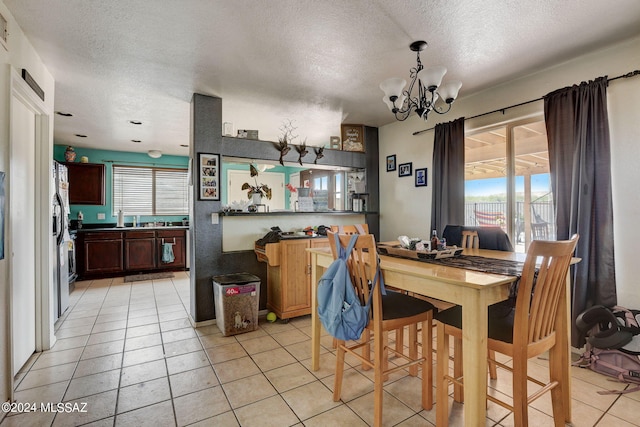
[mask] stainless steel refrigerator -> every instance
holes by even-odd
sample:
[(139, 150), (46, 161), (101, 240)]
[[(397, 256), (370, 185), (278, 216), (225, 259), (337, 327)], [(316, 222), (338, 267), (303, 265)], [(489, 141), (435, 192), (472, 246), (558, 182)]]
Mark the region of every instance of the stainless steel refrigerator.
[(54, 319), (57, 320), (65, 311), (69, 305), (69, 245), (73, 244), (69, 232), (69, 216), (70, 212), (68, 192), (69, 188), (68, 175), (67, 167), (60, 163), (54, 161), (53, 170), (53, 183), (54, 187), (53, 198), (53, 211), (54, 269), (54, 300), (57, 307), (57, 311), (54, 310)]

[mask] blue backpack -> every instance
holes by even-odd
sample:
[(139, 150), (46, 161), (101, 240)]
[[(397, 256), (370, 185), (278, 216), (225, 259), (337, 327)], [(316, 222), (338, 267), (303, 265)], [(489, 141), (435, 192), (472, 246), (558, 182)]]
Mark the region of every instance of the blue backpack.
[(364, 329), (369, 323), (369, 311), (376, 282), (379, 280), (382, 294), (386, 295), (382, 276), (378, 267), (366, 306), (362, 306), (353, 286), (348, 269), (347, 261), (359, 236), (353, 234), (347, 248), (342, 248), (337, 232), (335, 238), (339, 256), (328, 268), (320, 279), (317, 290), (318, 310), (320, 320), (329, 334), (338, 339), (347, 341), (359, 339)]

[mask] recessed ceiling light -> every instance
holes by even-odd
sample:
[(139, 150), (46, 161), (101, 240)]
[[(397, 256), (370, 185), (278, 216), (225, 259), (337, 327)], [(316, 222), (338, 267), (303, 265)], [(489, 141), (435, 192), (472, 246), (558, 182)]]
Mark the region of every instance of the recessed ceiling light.
[(149, 150), (148, 153), (149, 157), (154, 158), (159, 158), (162, 156), (162, 152), (159, 150)]
[(56, 114), (61, 116), (68, 117), (72, 117), (73, 115), (72, 113), (57, 111), (56, 110)]
[(135, 143), (141, 143), (141, 140), (132, 139), (131, 141)]
[(181, 148), (182, 147), (188, 148), (188, 144), (180, 144)]
[(87, 135), (79, 134), (75, 134), (76, 137), (85, 138), (87, 137)]
[(142, 123), (141, 121), (131, 120), (128, 122), (135, 125), (141, 125)]

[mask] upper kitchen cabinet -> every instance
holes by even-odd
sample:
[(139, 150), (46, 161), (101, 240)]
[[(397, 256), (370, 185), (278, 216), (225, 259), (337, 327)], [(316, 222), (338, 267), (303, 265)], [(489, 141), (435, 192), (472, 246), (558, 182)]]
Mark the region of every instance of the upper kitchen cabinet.
[(69, 185), (69, 204), (92, 205), (105, 205), (105, 164), (83, 163), (64, 163), (68, 167)]

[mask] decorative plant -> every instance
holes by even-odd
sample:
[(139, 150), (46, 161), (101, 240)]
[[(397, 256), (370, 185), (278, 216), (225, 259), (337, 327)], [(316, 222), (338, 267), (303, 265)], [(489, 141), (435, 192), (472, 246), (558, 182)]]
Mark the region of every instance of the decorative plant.
[(251, 185), (250, 183), (244, 183), (241, 188), (243, 190), (249, 190), (247, 194), (250, 200), (254, 194), (259, 194), (263, 197), (266, 197), (269, 201), (272, 197), (272, 190), (265, 184), (257, 184), (258, 169), (252, 164), (250, 164), (250, 176), (254, 178), (255, 185)]

